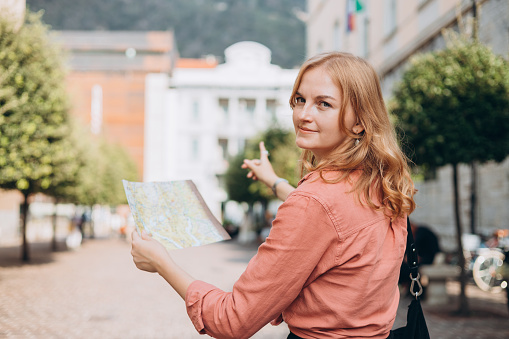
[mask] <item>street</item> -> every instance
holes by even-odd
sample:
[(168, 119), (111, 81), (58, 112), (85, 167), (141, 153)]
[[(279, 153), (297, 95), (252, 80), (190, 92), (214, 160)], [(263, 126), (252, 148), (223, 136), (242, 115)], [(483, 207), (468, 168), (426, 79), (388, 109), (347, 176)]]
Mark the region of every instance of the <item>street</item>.
[[(0, 247), (0, 338), (205, 338), (196, 332), (185, 311), (184, 302), (160, 276), (137, 270), (132, 261), (129, 242), (120, 238), (87, 239), (77, 251), (67, 251), (61, 243), (61, 251), (51, 252), (49, 243), (30, 244), (32, 261), (28, 264), (20, 264), (20, 247)], [(423, 306), (431, 338), (509, 338), (508, 314), (504, 294), (491, 295), (480, 290), (473, 285), (467, 290), (473, 315), (467, 318), (450, 315), (455, 307), (454, 303), (437, 309)], [(201, 247), (182, 250), (172, 252), (173, 258), (194, 277), (211, 283), (228, 291), (256, 251), (256, 246), (240, 246), (235, 240)], [(287, 327), (283, 324), (276, 327), (267, 325), (252, 338), (283, 339), (288, 333)], [(402, 326), (406, 320), (406, 311), (410, 300), (402, 299), (395, 326)], [(458, 284), (449, 284), (448, 289), (452, 295), (458, 293)]]

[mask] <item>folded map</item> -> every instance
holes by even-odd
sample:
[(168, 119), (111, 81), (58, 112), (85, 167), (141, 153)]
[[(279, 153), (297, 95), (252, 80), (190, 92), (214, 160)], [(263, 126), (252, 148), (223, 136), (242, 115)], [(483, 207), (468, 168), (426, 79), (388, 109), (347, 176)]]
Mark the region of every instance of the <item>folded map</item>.
[(178, 249), (203, 245), (229, 239), (231, 238), (211, 212), (194, 184), (191, 180), (162, 182), (131, 182), (123, 180), (124, 187), (129, 205), (139, 234), (145, 229), (155, 239), (162, 243), (168, 249)]

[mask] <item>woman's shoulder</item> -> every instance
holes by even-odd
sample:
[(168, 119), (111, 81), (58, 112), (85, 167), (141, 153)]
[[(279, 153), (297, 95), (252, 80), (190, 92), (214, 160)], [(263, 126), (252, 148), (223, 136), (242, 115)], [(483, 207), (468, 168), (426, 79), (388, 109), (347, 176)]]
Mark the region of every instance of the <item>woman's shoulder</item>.
[(341, 178), (342, 172), (334, 171), (327, 171), (322, 174), (314, 172), (310, 173), (303, 178), (296, 189), (292, 192), (293, 198), (304, 197), (309, 197), (319, 202), (328, 212), (335, 216), (335, 220), (342, 220), (350, 224), (369, 222), (376, 219), (384, 218), (383, 212), (372, 209), (365, 202), (361, 202), (362, 198), (359, 200), (359, 195), (354, 189), (354, 185), (360, 174), (358, 171), (352, 172), (349, 176), (339, 181), (335, 180)]
[(321, 176), (318, 172), (311, 172), (302, 178), (297, 187), (290, 195), (295, 197), (302, 196), (306, 196), (314, 199), (318, 201), (323, 205), (328, 205), (333, 206), (345, 199), (350, 200), (354, 198), (353, 191), (352, 193), (353, 185), (348, 178), (334, 183), (334, 179), (338, 177), (339, 173), (324, 172)]
[(296, 192), (312, 192), (320, 195), (333, 193), (334, 194), (343, 194), (352, 190), (353, 186), (359, 176), (355, 171), (346, 176), (344, 172), (338, 171), (324, 171), (321, 173), (316, 171), (314, 172), (310, 172), (301, 179), (296, 189)]

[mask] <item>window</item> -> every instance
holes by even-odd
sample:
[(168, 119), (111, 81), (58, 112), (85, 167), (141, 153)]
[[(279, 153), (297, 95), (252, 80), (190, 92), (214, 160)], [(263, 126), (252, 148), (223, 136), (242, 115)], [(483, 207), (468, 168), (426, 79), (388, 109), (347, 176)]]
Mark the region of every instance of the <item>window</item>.
[(337, 51), (339, 51), (343, 48), (342, 47), (340, 24), (338, 20), (334, 23), (333, 32), (333, 49)]
[(225, 120), (227, 120), (229, 115), (229, 100), (224, 98), (220, 98), (218, 102), (222, 113)]
[(92, 87), (91, 96), (91, 134), (100, 134), (102, 126), (103, 114), (103, 94), (101, 85), (96, 84)]
[(362, 38), (361, 55), (362, 57), (367, 58), (369, 53), (369, 20), (368, 16), (364, 16), (363, 18), (362, 31)]
[(252, 99), (246, 99), (242, 98), (244, 99), (239, 99), (239, 103), (242, 110), (252, 117), (254, 114), (256, 104), (256, 100)]
[(191, 160), (195, 161), (199, 159), (199, 142), (198, 138), (193, 138), (191, 144)]
[(222, 159), (225, 159), (225, 161), (228, 157), (228, 139), (227, 139), (221, 138), (223, 139), (218, 139), (218, 144), (221, 150)]
[(385, 33), (386, 35), (390, 35), (393, 33), (397, 26), (397, 0), (385, 0), (385, 26), (384, 24), (385, 29)]
[(197, 100), (193, 100), (192, 107), (192, 117), (195, 122), (200, 120), (200, 112), (199, 101)]
[(238, 153), (242, 152), (244, 150), (245, 146), (245, 139), (240, 138), (238, 141)]
[(269, 115), (272, 120), (276, 120), (276, 111), (277, 101), (274, 99), (267, 99), (266, 102), (266, 109), (269, 114)]

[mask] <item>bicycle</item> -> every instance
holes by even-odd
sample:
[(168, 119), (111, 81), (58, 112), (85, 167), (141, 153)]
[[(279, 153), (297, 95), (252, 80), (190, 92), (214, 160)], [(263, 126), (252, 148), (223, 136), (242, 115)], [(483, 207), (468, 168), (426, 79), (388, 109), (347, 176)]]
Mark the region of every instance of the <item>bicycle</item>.
[(500, 229), (495, 231), (491, 237), (481, 244), (478, 248), (473, 251), (469, 251), (470, 260), (467, 262), (468, 268), (472, 271), (472, 275), (475, 283), (481, 290), (493, 293), (499, 293), (508, 288), (508, 278), (504, 273), (506, 269), (504, 261), (509, 250), (509, 230), (505, 229)]

